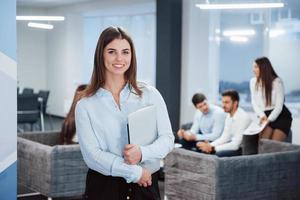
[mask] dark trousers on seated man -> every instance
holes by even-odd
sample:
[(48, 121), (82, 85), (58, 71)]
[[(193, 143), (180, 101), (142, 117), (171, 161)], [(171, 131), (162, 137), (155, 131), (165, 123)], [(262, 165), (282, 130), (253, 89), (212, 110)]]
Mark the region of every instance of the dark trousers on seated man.
[[(201, 150), (196, 147), (197, 142), (200, 142), (198, 141), (187, 141), (183, 139), (180, 139), (179, 142), (182, 146), (182, 148), (193, 151), (201, 153), (204, 153)], [(216, 156), (221, 157), (226, 157), (237, 156), (242, 155), (242, 149), (240, 148), (237, 150), (231, 150), (221, 151), (214, 153)]]
[(215, 155), (217, 155), (219, 157), (229, 157), (242, 155), (242, 149), (240, 148), (237, 150), (227, 150), (216, 152)]
[(180, 139), (179, 142), (182, 146), (182, 148), (189, 150), (198, 152), (202, 150), (199, 150), (196, 146), (197, 142), (200, 142), (198, 141), (187, 141), (183, 139)]

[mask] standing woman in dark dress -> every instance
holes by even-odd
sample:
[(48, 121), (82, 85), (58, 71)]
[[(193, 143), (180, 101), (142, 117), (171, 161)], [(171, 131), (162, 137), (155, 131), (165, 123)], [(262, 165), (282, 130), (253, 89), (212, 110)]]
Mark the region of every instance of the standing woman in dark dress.
[(265, 138), (279, 141), (283, 141), (288, 135), (290, 131), (292, 121), (292, 117), (290, 112), (284, 104), (284, 88), (282, 80), (278, 76), (274, 70), (270, 61), (267, 57), (262, 57), (256, 59), (253, 65), (253, 70), (255, 77), (251, 79), (250, 84), (252, 106), (256, 114), (260, 119), (261, 124), (266, 122), (267, 124), (266, 128), (260, 133), (260, 138)]

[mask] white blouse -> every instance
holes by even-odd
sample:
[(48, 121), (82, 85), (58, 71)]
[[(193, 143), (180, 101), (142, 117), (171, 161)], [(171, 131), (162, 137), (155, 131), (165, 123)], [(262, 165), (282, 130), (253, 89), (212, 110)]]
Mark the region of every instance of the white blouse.
[(257, 89), (256, 86), (256, 77), (255, 77), (250, 80), (250, 82), (251, 100), (253, 108), (256, 114), (260, 117), (266, 116), (264, 112), (265, 111), (274, 109), (273, 110), (269, 116), (268, 119), (270, 122), (275, 121), (281, 112), (283, 107), (284, 101), (284, 88), (282, 80), (278, 77), (273, 80), (273, 84), (271, 100), (271, 105), (266, 106), (266, 100), (264, 91), (263, 91), (261, 86), (260, 85)]

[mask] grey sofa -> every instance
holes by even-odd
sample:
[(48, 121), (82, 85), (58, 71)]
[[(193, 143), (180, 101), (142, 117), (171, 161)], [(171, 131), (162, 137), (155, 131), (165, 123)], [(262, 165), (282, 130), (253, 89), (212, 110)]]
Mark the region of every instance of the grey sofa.
[(85, 189), (85, 184), (86, 174), (88, 169), (84, 162), (81, 154), (79, 144), (71, 145), (57, 145), (59, 141), (59, 132), (32, 132), (30, 133), (25, 133), (19, 134), (17, 139), (18, 143), (17, 149), (18, 165), (18, 184), (20, 184), (31, 190), (38, 192), (48, 197), (64, 197), (79, 196), (83, 194)]
[(251, 200), (255, 199), (260, 200), (285, 200), (300, 199), (300, 146), (290, 144), (290, 143), (272, 141), (270, 140), (261, 140), (259, 146), (259, 154), (220, 158), (213, 155), (198, 153), (179, 148), (172, 151), (165, 159), (165, 194), (169, 200), (182, 200), (186, 199), (209, 200)]

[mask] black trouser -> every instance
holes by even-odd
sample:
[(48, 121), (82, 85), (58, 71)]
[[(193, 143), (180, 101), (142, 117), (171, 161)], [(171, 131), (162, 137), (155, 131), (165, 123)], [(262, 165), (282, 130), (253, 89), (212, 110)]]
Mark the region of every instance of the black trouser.
[(215, 155), (219, 157), (227, 157), (238, 156), (242, 155), (242, 149), (240, 148), (237, 150), (227, 150), (216, 152)]
[(244, 155), (248, 155), (257, 154), (258, 152), (259, 136), (259, 134), (254, 134), (256, 135), (243, 135), (243, 140), (242, 145), (243, 143), (242, 150), (242, 154)]
[(193, 151), (197, 152), (201, 152), (201, 150), (199, 150), (196, 146), (197, 142), (200, 142), (198, 141), (187, 141), (183, 139), (180, 139), (179, 142), (182, 146), (182, 148)]
[[(200, 142), (198, 141), (187, 141), (183, 139), (181, 139), (180, 138), (179, 143), (182, 144), (182, 148), (193, 151), (201, 153), (204, 153), (201, 150), (196, 147), (197, 142)], [(242, 151), (240, 147), (238, 150), (229, 150), (217, 152), (214, 154), (217, 155), (219, 157), (226, 157), (242, 155)]]
[(198, 141), (187, 141), (184, 139), (180, 139), (179, 142), (182, 146), (182, 148), (193, 151), (197, 151), (197, 149), (196, 145)]
[(87, 174), (86, 183), (86, 191), (85, 195), (86, 199), (91, 200), (129, 200), (127, 199), (134, 200), (161, 200), (160, 196), (158, 184), (158, 172), (152, 174), (152, 185), (146, 188), (139, 185), (135, 183), (127, 183), (124, 178), (118, 177), (106, 176), (99, 173), (93, 170), (89, 169)]

